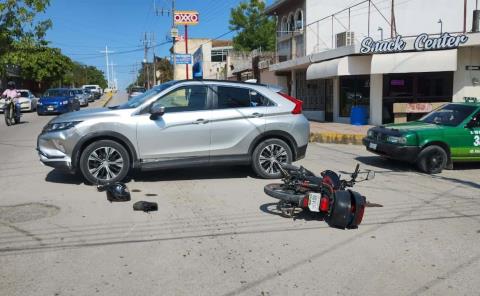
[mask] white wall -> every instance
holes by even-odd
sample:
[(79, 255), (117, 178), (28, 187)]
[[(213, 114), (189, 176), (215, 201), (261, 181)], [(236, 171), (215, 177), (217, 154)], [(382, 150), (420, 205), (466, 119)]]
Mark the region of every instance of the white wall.
[[(395, 7), (397, 31), (400, 35), (405, 36), (417, 35), (421, 33), (435, 34), (440, 32), (440, 26), (437, 22), (442, 19), (444, 32), (458, 32), (463, 31), (463, 10), (464, 0), (395, 0)], [(309, 24), (348, 7), (349, 5), (361, 2), (361, 0), (345, 0), (341, 1), (335, 0), (306, 0), (306, 23)], [(314, 24), (306, 28), (307, 38), (307, 55), (313, 53), (329, 49), (332, 44), (332, 23), (331, 18), (320, 22), (318, 26)], [(357, 44), (368, 35), (368, 2), (351, 9), (351, 29), (355, 34)], [(370, 35), (376, 39), (380, 39), (379, 27), (384, 29), (384, 38), (390, 38), (390, 25), (372, 5), (371, 12)], [(345, 31), (348, 26), (348, 10), (336, 16), (333, 28), (334, 35)], [(373, 0), (373, 2), (387, 19), (390, 20), (391, 1), (381, 0)], [(472, 12), (475, 7), (475, 0), (468, 0), (467, 19), (467, 31), (471, 30)]]
[(476, 47), (464, 47), (458, 49), (458, 59), (457, 70), (454, 75), (453, 94), (453, 101), (464, 101), (464, 97), (475, 97), (480, 99), (480, 84), (475, 85), (472, 80), (476, 80), (480, 83), (480, 71), (472, 70), (466, 70), (466, 66), (480, 66), (480, 48)]

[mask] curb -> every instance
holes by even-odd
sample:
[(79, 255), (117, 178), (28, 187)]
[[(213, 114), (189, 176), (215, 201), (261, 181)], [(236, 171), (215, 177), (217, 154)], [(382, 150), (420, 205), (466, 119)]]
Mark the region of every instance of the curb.
[(102, 107), (106, 107), (113, 97), (114, 96), (113, 93), (109, 93), (109, 97), (106, 99), (105, 103), (103, 103)]
[(366, 135), (358, 134), (351, 134), (331, 133), (311, 133), (310, 136), (310, 142), (337, 144), (363, 145), (362, 140), (365, 136)]

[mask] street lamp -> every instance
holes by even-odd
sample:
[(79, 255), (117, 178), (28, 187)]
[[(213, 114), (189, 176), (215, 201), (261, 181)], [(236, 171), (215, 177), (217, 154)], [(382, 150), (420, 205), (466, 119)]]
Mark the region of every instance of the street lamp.
[(443, 33), (443, 23), (442, 19), (439, 19), (437, 23), (440, 24), (440, 35), (444, 34)]
[(381, 37), (382, 42), (383, 40), (383, 31), (384, 31), (382, 27), (378, 27), (378, 31), (380, 31)]

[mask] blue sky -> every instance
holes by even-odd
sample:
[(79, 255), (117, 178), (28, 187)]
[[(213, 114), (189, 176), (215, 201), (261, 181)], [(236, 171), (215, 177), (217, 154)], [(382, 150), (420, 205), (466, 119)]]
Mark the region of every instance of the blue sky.
[[(42, 18), (47, 17), (53, 21), (53, 28), (47, 33), (47, 38), (53, 46), (61, 48), (63, 53), (75, 60), (85, 64), (96, 66), (105, 72), (105, 57), (99, 52), (107, 46), (116, 53), (110, 55), (111, 60), (116, 65), (116, 71), (120, 89), (124, 89), (133, 79), (132, 71), (135, 63), (140, 63), (143, 58), (143, 52), (141, 40), (144, 32), (155, 32), (157, 44), (164, 42), (171, 26), (171, 18), (166, 16), (155, 16), (154, 11), (154, 0), (52, 0), (50, 6)], [(176, 0), (176, 6), (177, 10), (197, 10), (200, 14), (200, 25), (189, 27), (189, 38), (204, 37), (213, 38), (229, 31), (228, 24), (230, 9), (238, 5), (242, 0)], [(156, 8), (171, 9), (171, 0), (156, 0)], [(157, 56), (167, 56), (171, 43), (156, 48)], [(223, 39), (231, 38), (233, 35), (226, 35)], [(126, 51), (135, 51), (130, 53), (120, 53)], [(149, 60), (153, 59), (151, 51)]]

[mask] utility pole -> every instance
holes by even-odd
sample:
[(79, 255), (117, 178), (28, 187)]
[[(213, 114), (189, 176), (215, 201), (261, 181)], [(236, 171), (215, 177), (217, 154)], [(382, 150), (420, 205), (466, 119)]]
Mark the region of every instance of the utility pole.
[(172, 0), (172, 6), (170, 10), (162, 8), (163, 9), (157, 9), (156, 7), (155, 0), (154, 1), (154, 9), (157, 16), (162, 15), (160, 16), (168, 15), (166, 16), (171, 16), (172, 20), (172, 24), (170, 32), (170, 37), (172, 42), (173, 60), (173, 80), (177, 79), (175, 78), (176, 59), (175, 47), (176, 39), (178, 32), (175, 23), (175, 10), (176, 12), (175, 0)]
[(156, 33), (152, 32), (152, 36), (151, 37), (152, 42), (153, 60), (153, 86), (155, 86), (157, 85), (156, 74), (156, 65), (155, 48), (156, 45), (155, 40), (155, 34)]
[(146, 85), (143, 85), (148, 89), (150, 89), (150, 81), (148, 62), (148, 51), (150, 43), (150, 41), (147, 37), (147, 32), (144, 33), (144, 38), (142, 41), (144, 45), (144, 58), (143, 62), (144, 68), (144, 80), (146, 80)]
[(116, 63), (115, 65), (112, 61), (112, 63), (110, 63), (111, 70), (112, 82), (112, 87), (113, 89), (117, 89), (116, 80), (116, 76), (114, 70), (114, 66), (118, 65)]
[(111, 83), (109, 69), (109, 63), (108, 54), (110, 53), (114, 53), (113, 51), (109, 51), (107, 46), (105, 46), (105, 51), (100, 51), (100, 53), (105, 53), (106, 59), (106, 65), (107, 77), (108, 87), (111, 87)]
[(396, 37), (396, 26), (395, 9), (395, 0), (392, 0), (391, 3), (391, 25), (390, 23), (391, 31), (391, 39), (394, 39), (392, 38)]

